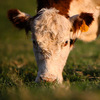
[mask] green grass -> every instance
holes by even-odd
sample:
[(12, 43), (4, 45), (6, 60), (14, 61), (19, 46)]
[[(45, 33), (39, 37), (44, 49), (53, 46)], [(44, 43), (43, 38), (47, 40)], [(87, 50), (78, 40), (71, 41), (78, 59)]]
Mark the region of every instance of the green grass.
[[(56, 100), (54, 99), (61, 100), (82, 100), (88, 98), (86, 97), (96, 100), (94, 98), (99, 96), (100, 90), (100, 38), (97, 39), (97, 40), (90, 43), (85, 43), (81, 41), (77, 41), (75, 45), (75, 47), (70, 54), (69, 58), (66, 65), (64, 69), (63, 75), (64, 79), (64, 83), (61, 87), (55, 83), (55, 84), (46, 83), (36, 84), (34, 81), (37, 74), (37, 67), (34, 56), (33, 51), (31, 39), (31, 37), (27, 38), (24, 31), (20, 31), (13, 27), (13, 26), (9, 21), (7, 18), (7, 10), (12, 8), (16, 8), (20, 9), (20, 10), (30, 14), (30, 15), (34, 15), (36, 11), (36, 1), (34, 0), (28, 0), (30, 1), (24, 0), (5, 0), (7, 1), (4, 0), (0, 1), (0, 52), (0, 100), (45, 100), (52, 100), (50, 99)], [(87, 95), (92, 95), (90, 96)]]

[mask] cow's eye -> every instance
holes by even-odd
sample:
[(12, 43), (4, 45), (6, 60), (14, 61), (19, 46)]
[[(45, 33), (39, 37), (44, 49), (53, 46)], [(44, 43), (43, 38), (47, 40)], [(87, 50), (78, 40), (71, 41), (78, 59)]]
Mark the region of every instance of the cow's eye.
[(74, 30), (71, 28), (70, 31), (71, 32)]
[(65, 47), (68, 43), (68, 42), (67, 40), (64, 45)]

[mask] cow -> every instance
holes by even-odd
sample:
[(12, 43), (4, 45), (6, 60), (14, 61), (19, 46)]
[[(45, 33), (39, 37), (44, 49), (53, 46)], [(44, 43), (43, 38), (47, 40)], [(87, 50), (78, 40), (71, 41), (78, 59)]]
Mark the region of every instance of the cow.
[(32, 34), (33, 49), (35, 56), (38, 68), (38, 71), (37, 76), (35, 81), (38, 82), (44, 81), (47, 82), (55, 82), (59, 83), (59, 84), (63, 82), (63, 78), (62, 73), (67, 60), (68, 56), (74, 45), (77, 39), (88, 42), (90, 42), (94, 40), (99, 36), (100, 32), (100, 4), (99, 0), (37, 0), (37, 14), (34, 16), (30, 16), (30, 15), (20, 11), (21, 10), (15, 9), (10, 9), (8, 12), (8, 17), (9, 19), (14, 25), (15, 26), (20, 29), (25, 29), (27, 35), (30, 30)]

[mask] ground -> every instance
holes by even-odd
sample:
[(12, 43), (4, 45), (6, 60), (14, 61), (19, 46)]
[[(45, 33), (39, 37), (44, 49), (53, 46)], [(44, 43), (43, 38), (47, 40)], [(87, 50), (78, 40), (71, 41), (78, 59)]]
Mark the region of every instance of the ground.
[[(75, 99), (80, 100), (86, 98), (90, 98), (97, 97), (100, 92), (100, 36), (97, 40), (90, 43), (85, 43), (81, 41), (78, 40), (75, 44), (74, 48), (71, 52), (69, 56), (69, 58), (63, 72), (64, 82), (62, 86), (57, 85), (56, 83), (50, 84), (51, 83), (46, 83), (36, 84), (34, 81), (37, 74), (37, 67), (34, 56), (31, 38), (31, 36), (27, 37), (26, 36), (24, 30), (23, 31), (17, 30), (19, 29), (14, 28), (7, 18), (7, 10), (12, 8), (16, 8), (20, 9), (20, 10), (30, 14), (33, 15), (36, 13), (36, 1), (34, 0), (28, 0), (30, 1), (24, 0), (6, 0), (6, 2), (3, 0), (1, 1), (0, 2), (0, 8), (1, 6), (0, 13), (0, 100), (29, 100), (52, 100), (50, 99), (55, 100), (55, 99), (62, 100), (67, 100), (65, 99), (71, 100)], [(87, 96), (90, 95), (92, 96)]]

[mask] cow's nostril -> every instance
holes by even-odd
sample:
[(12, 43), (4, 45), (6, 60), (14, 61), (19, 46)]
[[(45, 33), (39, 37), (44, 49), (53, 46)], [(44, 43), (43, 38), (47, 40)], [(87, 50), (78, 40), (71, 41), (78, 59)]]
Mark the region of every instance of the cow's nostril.
[(40, 76), (40, 81), (47, 82), (54, 82), (52, 83), (56, 82), (56, 78), (55, 80), (51, 78), (43, 77)]

